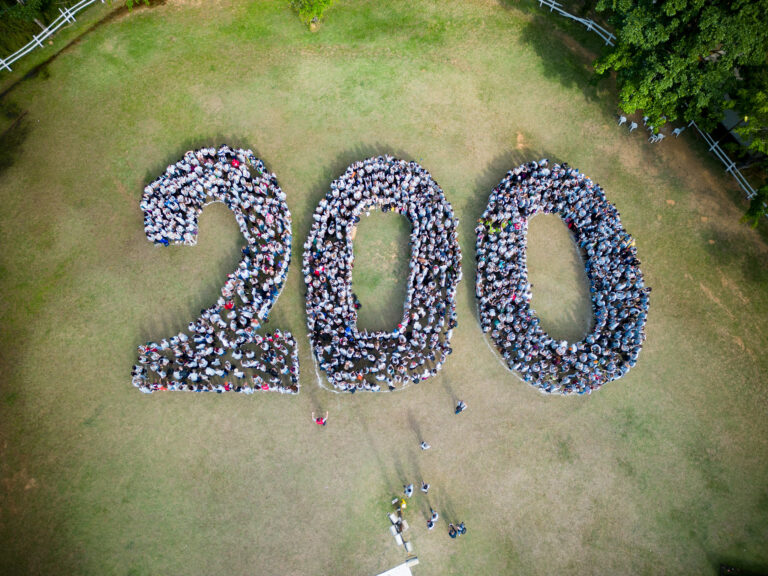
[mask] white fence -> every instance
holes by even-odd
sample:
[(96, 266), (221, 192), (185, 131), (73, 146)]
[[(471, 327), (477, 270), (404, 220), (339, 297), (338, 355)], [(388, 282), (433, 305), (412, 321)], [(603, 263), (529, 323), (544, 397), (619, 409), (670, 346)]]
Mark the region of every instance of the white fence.
[(560, 3), (553, 0), (536, 0), (539, 4), (540, 7), (547, 6), (551, 12), (553, 11), (565, 17), (580, 23), (584, 25), (588, 31), (594, 32), (602, 38), (608, 46), (614, 46), (613, 39), (616, 37), (610, 32), (592, 20), (583, 18), (573, 15), (562, 9), (562, 5)]
[[(719, 143), (709, 134), (700, 129), (696, 123), (692, 121), (689, 125), (695, 127), (709, 147), (709, 150), (723, 163), (726, 168), (726, 172), (729, 172), (737, 182), (739, 186), (750, 200), (756, 195), (756, 192), (746, 178), (738, 169), (736, 165), (719, 145)], [(585, 25), (589, 31), (593, 31), (597, 34), (605, 41), (607, 45), (613, 46), (614, 35), (593, 21), (575, 16), (562, 9), (562, 5), (554, 0), (536, 0), (540, 7), (546, 6), (550, 8), (550, 12), (554, 11), (561, 15)]]
[(695, 122), (691, 121), (688, 126), (694, 126), (703, 138), (709, 147), (709, 149), (726, 167), (726, 172), (731, 173), (747, 196), (751, 200), (757, 193), (740, 171), (736, 167), (735, 163), (729, 158), (719, 145), (718, 141), (714, 140), (711, 135), (701, 130)]
[(4, 59), (0, 58), (0, 69), (4, 69), (8, 71), (12, 71), (11, 65), (35, 49), (44, 47), (43, 41), (50, 37), (61, 28), (76, 21), (74, 17), (75, 14), (96, 2), (104, 3), (106, 0), (83, 0), (68, 8), (59, 8), (60, 15), (51, 23), (38, 35), (34, 35), (32, 40), (26, 45), (11, 55)]

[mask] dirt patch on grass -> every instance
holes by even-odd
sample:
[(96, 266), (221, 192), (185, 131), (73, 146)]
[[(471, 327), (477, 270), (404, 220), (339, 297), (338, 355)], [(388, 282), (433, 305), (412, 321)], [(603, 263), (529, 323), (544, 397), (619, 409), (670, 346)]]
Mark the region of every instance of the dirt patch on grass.
[(738, 297), (742, 304), (746, 305), (750, 303), (750, 299), (746, 297), (735, 282), (731, 279), (726, 276), (721, 269), (718, 269), (718, 273), (720, 277), (722, 286), (730, 291)]
[(700, 281), (699, 286), (701, 290), (710, 301), (714, 303), (719, 307), (723, 309), (731, 319), (735, 318), (733, 314), (730, 311), (710, 289), (702, 283)]

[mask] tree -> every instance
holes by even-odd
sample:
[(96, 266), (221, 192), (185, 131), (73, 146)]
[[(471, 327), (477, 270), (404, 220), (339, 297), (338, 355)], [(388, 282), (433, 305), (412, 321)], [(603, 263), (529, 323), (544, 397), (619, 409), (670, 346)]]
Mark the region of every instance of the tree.
[[(614, 27), (617, 38), (615, 48), (594, 63), (599, 76), (615, 71), (619, 92), (620, 107), (626, 114), (642, 110), (656, 130), (669, 121), (695, 121), (709, 131), (722, 120), (724, 109), (735, 108), (745, 118), (737, 131), (756, 155), (768, 155), (768, 49), (767, 0), (599, 0), (595, 10), (606, 13), (609, 23)], [(764, 184), (752, 200), (743, 219), (755, 226), (761, 217), (768, 214), (768, 184)], [(768, 171), (768, 160), (761, 164)]]
[(8, 52), (12, 52), (29, 42), (34, 34), (45, 28), (43, 21), (49, 20), (47, 16), (52, 12), (56, 13), (53, 0), (0, 0), (0, 53), (4, 55)]
[(742, 139), (748, 142), (748, 149), (759, 154), (768, 155), (768, 60), (763, 66), (749, 72), (746, 76), (745, 81), (737, 93), (736, 107), (744, 114), (743, 124), (736, 129)]
[(756, 227), (762, 217), (768, 216), (768, 183), (766, 183), (757, 190), (757, 194), (751, 199), (749, 207), (742, 218), (742, 222), (750, 224), (752, 228)]
[(599, 0), (596, 9), (605, 12), (617, 36), (616, 46), (611, 52), (596, 61), (596, 71), (602, 75), (614, 70), (618, 82), (620, 105), (625, 112), (632, 113), (641, 108), (656, 128), (670, 120), (696, 121), (709, 128), (721, 119), (723, 110), (735, 103), (725, 96), (738, 92), (745, 71), (764, 67), (768, 48), (768, 27), (764, 18), (768, 11), (768, 0)]
[(321, 19), (325, 11), (330, 7), (334, 0), (291, 0), (291, 5), (298, 13), (301, 19), (307, 23), (316, 22)]

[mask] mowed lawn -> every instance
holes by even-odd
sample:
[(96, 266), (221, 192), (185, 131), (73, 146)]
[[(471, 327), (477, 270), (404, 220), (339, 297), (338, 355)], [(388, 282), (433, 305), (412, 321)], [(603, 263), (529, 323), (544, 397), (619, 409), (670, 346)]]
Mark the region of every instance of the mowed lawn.
[[(282, 1), (170, 1), (122, 14), (84, 36), (38, 73), (2, 97), (0, 176), (0, 574), (93, 575), (373, 575), (405, 559), (387, 531), (389, 503), (406, 482), (431, 482), (429, 497), (416, 495), (407, 509), (419, 576), (523, 574), (715, 574), (721, 562), (768, 572), (768, 235), (738, 223), (745, 202), (690, 131), (656, 147), (616, 126), (612, 87), (590, 85), (588, 64), (601, 45), (527, 2), (503, 4), (489, 0), (339, 1), (316, 33), (309, 33)], [(494, 185), (516, 164), (544, 156), (578, 167), (603, 186), (635, 239), (652, 294), (647, 343), (630, 375), (585, 398), (544, 397), (504, 368), (478, 328), (474, 298), (474, 226)], [(459, 218), (464, 276), (457, 297), (459, 319), (451, 356), (438, 377), (394, 394), (341, 396), (319, 387), (306, 336), (300, 256), (316, 203), (349, 163), (381, 152), (419, 161), (441, 185)], [(233, 217), (221, 204), (205, 209), (198, 247), (156, 248), (145, 239), (139, 201), (144, 186), (189, 148), (223, 143), (252, 148), (277, 175), (293, 215), (294, 251), (289, 280), (268, 325), (294, 331), (300, 343), (302, 393), (298, 397), (140, 393), (129, 384), (136, 345), (180, 330), (211, 302), (238, 259), (241, 240)], [(535, 306), (551, 333), (578, 339), (591, 324), (583, 272), (566, 230), (556, 218), (533, 219), (529, 254)], [(361, 326), (390, 327), (400, 314), (407, 261), (407, 222), (391, 214), (373, 214), (356, 231), (354, 287), (362, 302)], [(451, 541), (445, 521), (466, 521), (468, 535)], [(330, 410), (330, 424), (321, 430), (310, 421), (311, 410)], [(442, 514), (437, 530), (426, 532), (428, 506)], [(452, 415), (457, 397), (470, 405), (466, 414)], [(417, 448), (421, 437), (433, 445), (426, 453)]]

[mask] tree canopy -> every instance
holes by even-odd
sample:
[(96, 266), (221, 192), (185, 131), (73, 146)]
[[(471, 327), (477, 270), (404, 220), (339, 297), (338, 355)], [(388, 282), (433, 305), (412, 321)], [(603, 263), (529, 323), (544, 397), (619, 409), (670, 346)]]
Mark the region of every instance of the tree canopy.
[(595, 62), (597, 74), (616, 73), (621, 108), (629, 114), (641, 109), (656, 128), (672, 121), (695, 121), (709, 130), (722, 120), (724, 109), (735, 108), (744, 119), (738, 130), (752, 151), (764, 154), (768, 152), (768, 0), (598, 0), (595, 10), (605, 13), (617, 36), (615, 48)]

